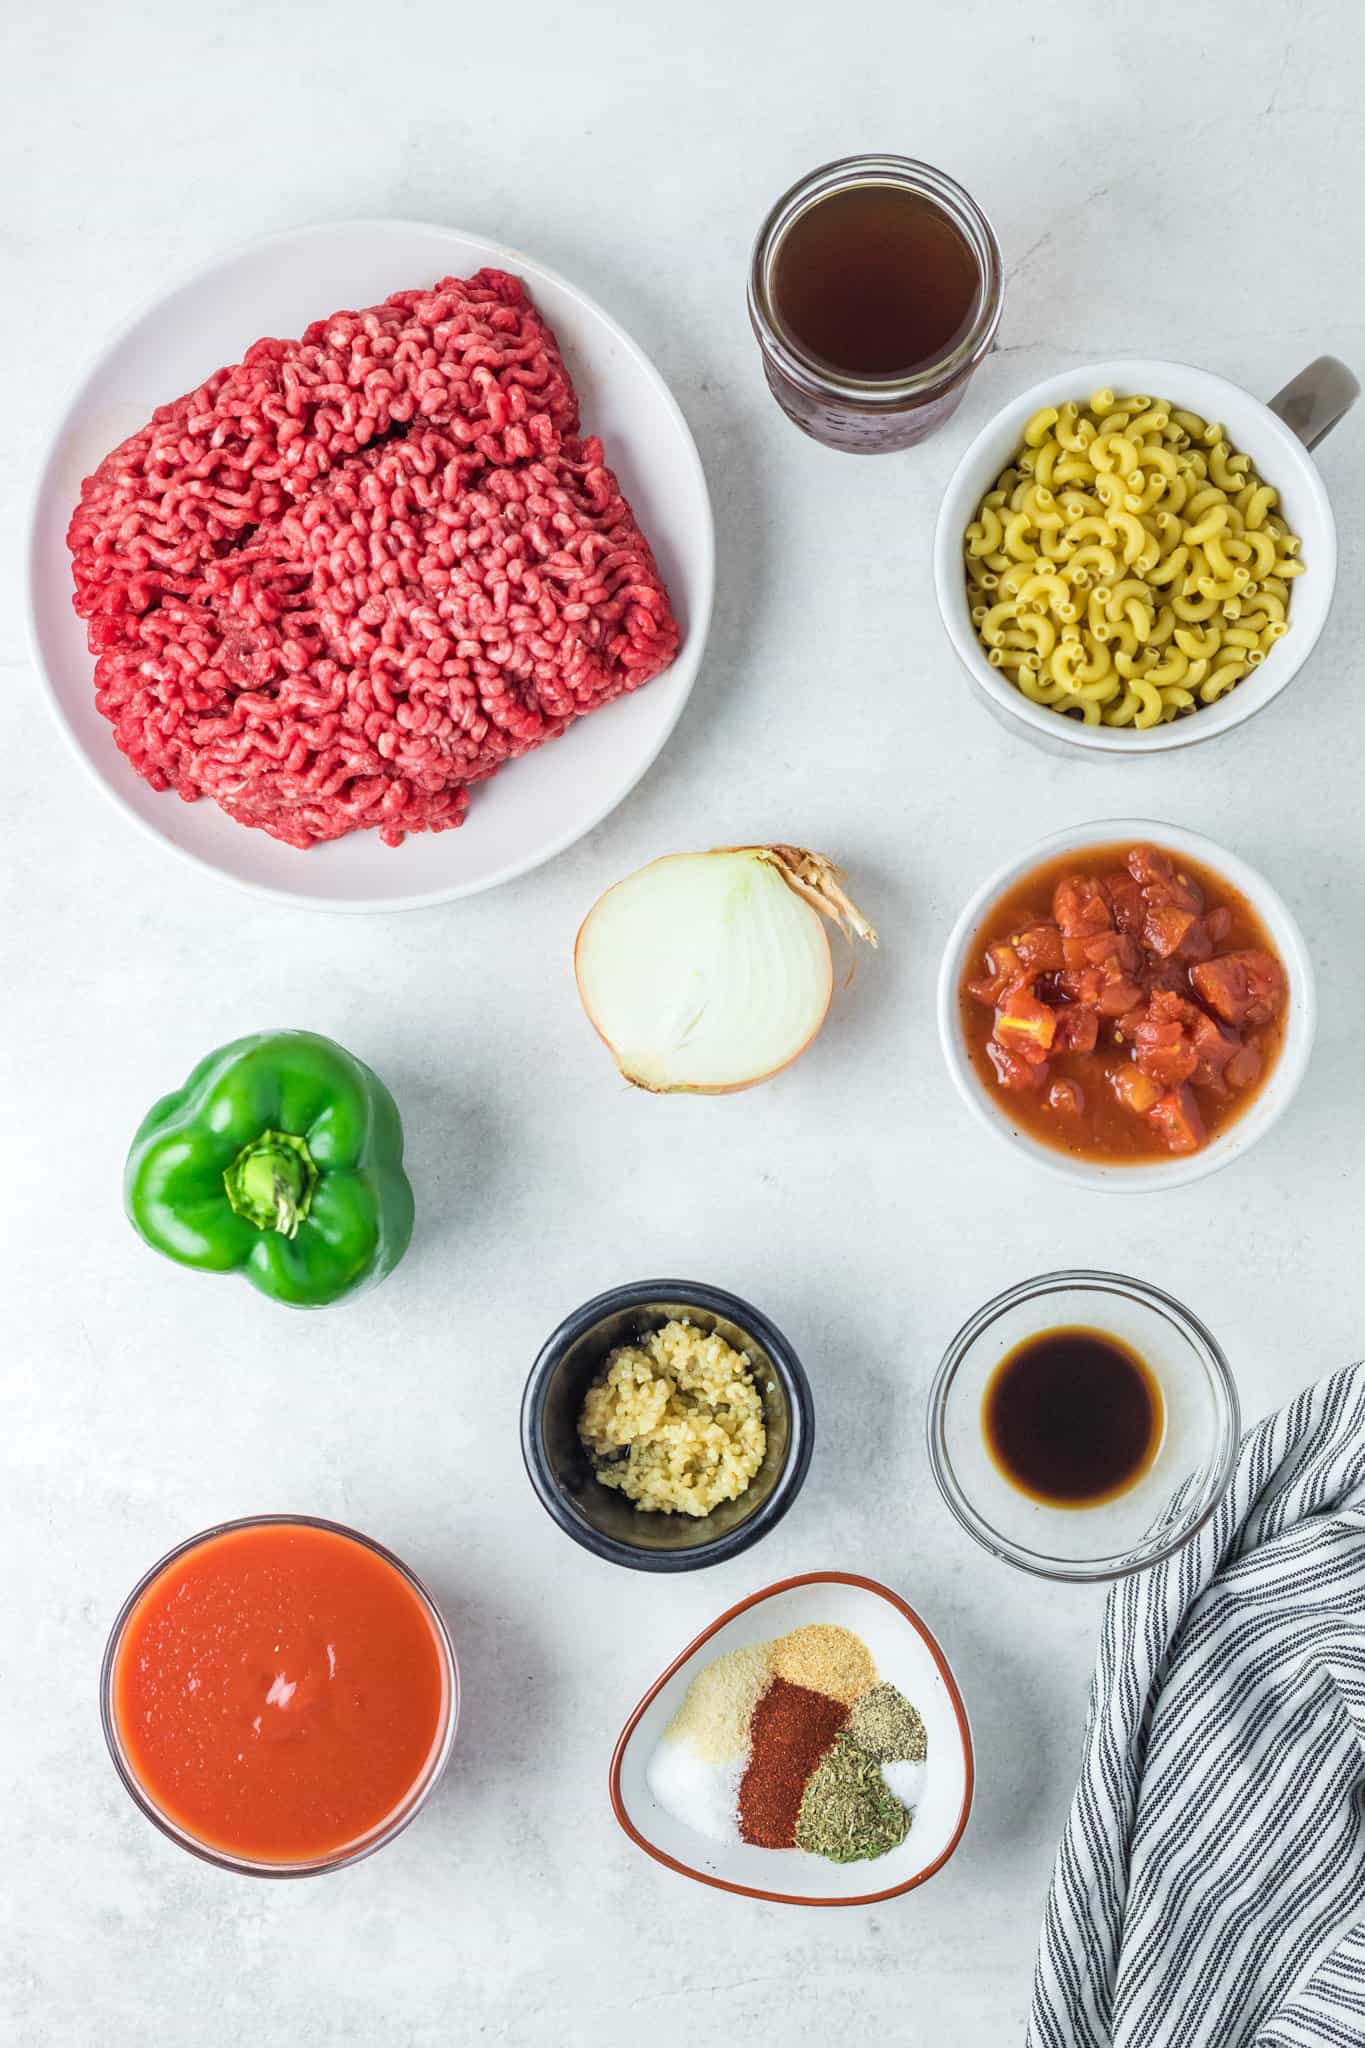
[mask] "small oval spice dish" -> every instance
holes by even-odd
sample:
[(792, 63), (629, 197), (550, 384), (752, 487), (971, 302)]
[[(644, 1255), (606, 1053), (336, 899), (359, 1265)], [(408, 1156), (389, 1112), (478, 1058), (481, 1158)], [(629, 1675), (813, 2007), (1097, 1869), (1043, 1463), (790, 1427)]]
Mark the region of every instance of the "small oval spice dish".
[[(871, 1904), (911, 1890), (939, 1870), (954, 1851), (969, 1819), (974, 1781), (972, 1740), (962, 1699), (943, 1651), (915, 1611), (889, 1589), (863, 1577), (828, 1571), (788, 1579), (757, 1592), (719, 1617), (663, 1673), (626, 1722), (612, 1759), (609, 1790), (617, 1821), (639, 1848), (670, 1869), (711, 1886), (779, 1903), (822, 1906)], [(762, 1767), (794, 1744), (805, 1743), (804, 1794), (786, 1785), (782, 1770)], [(729, 1758), (732, 1720), (749, 1755), (741, 1770)], [(796, 1727), (795, 1706), (824, 1703), (825, 1725), (809, 1710)]]

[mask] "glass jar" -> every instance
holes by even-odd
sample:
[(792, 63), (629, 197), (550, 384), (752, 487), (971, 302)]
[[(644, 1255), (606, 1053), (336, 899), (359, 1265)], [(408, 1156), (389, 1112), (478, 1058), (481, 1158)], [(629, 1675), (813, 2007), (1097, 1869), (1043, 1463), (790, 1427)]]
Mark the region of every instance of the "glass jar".
[[(910, 447), (934, 433), (957, 409), (974, 368), (992, 345), (1002, 311), (1003, 281), (999, 244), (987, 218), (962, 186), (929, 165), (893, 154), (843, 158), (817, 169), (793, 185), (774, 206), (757, 235), (751, 265), (747, 304), (770, 389), (787, 416), (824, 445), (852, 452), (879, 453)], [(903, 375), (855, 375), (843, 373), (803, 349), (781, 318), (774, 301), (773, 283), (778, 253), (791, 226), (812, 207), (835, 194), (867, 185), (891, 186), (926, 201), (944, 215), (965, 241), (978, 270), (976, 293), (964, 327), (940, 360), (930, 361)]]

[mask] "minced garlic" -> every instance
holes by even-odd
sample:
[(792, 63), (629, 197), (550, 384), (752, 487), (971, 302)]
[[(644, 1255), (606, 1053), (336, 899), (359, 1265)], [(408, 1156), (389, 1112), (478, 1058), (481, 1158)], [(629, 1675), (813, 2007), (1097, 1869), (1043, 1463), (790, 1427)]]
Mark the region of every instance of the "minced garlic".
[(639, 1510), (704, 1516), (722, 1502), (739, 1498), (762, 1465), (766, 1447), (762, 1400), (748, 1360), (723, 1339), (676, 1318), (632, 1344), (613, 1349), (587, 1392), (577, 1429), (600, 1482), (623, 1492)]

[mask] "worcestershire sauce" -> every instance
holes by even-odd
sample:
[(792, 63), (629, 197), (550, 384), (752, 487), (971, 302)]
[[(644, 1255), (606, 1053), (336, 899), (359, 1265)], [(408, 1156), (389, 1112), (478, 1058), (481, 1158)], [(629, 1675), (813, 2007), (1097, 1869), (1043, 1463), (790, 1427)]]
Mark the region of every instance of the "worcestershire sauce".
[(1069, 1508), (1098, 1505), (1127, 1491), (1149, 1468), (1160, 1445), (1164, 1407), (1157, 1383), (1143, 1360), (1122, 1341), (1100, 1330), (1072, 1326), (1046, 1330), (1023, 1341), (1001, 1360), (988, 1383), (983, 1403), (983, 1423), (988, 1449), (1001, 1472), (1014, 1486), (1042, 1503)]
[(969, 330), (982, 278), (966, 238), (948, 216), (928, 199), (895, 186), (869, 183), (837, 190), (800, 213), (782, 237), (775, 254), (771, 280), (773, 310), (800, 351), (852, 377), (903, 377), (942, 361)]

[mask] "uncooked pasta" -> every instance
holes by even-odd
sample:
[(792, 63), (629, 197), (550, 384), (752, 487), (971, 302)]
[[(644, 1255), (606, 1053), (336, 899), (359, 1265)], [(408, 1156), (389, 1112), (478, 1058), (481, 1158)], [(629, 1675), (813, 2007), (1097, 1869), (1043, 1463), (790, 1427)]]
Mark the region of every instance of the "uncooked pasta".
[(1082, 407), (1073, 402), (1040, 410), (1027, 422), (1022, 446), (982, 501), (963, 539), (971, 619), (989, 662), (1030, 701), (1093, 724), (1146, 729), (1216, 702), (1261, 663), (1287, 630), (1291, 580), (1303, 571), (1297, 538), (1277, 511), (1278, 495), (1229, 444), (1222, 425), (1144, 395), (1119, 396), (1105, 389)]

